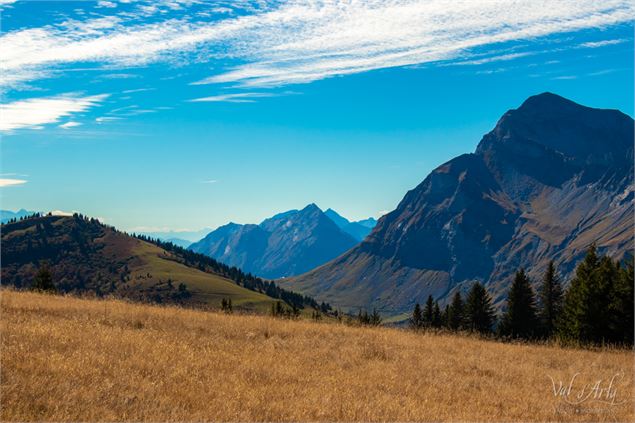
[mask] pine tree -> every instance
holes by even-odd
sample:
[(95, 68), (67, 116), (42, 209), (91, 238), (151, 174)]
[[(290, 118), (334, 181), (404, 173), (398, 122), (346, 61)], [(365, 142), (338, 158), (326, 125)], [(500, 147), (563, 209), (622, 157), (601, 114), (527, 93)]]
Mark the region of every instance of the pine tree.
[(449, 327), (448, 326), (449, 306), (449, 304), (446, 304), (444, 309), (441, 314), (441, 326), (445, 328)]
[(611, 299), (610, 309), (611, 319), (610, 325), (616, 342), (633, 346), (634, 340), (634, 304), (635, 276), (633, 258), (631, 257), (623, 267), (617, 264), (619, 274), (615, 284)]
[(55, 292), (56, 290), (55, 286), (52, 279), (52, 276), (47, 264), (42, 264), (40, 268), (35, 276), (32, 286), (33, 290), (48, 292)]
[(491, 332), (495, 319), (494, 311), (491, 302), (491, 298), (483, 286), (479, 283), (475, 282), (468, 295), (466, 301), (465, 309), (466, 325), (470, 330), (485, 333)]
[(230, 314), (233, 312), (231, 299), (229, 297), (228, 299), (222, 298), (221, 303), (221, 310), (226, 313)]
[(594, 276), (599, 264), (599, 260), (597, 256), (596, 248), (593, 244), (589, 249), (584, 259), (576, 268), (576, 275), (572, 280), (566, 293), (564, 301), (562, 318), (558, 328), (559, 335), (563, 338), (571, 340), (578, 340), (589, 333), (589, 329), (586, 322), (587, 310), (587, 302), (590, 298), (590, 281)]
[(452, 330), (461, 330), (464, 326), (464, 306), (462, 298), (460, 292), (457, 291), (454, 295), (452, 302), (448, 309), (447, 326)]
[(576, 269), (576, 273), (565, 296), (562, 318), (558, 331), (560, 336), (565, 339), (579, 341), (585, 343), (600, 343), (606, 341), (614, 341), (615, 337), (611, 330), (611, 319), (608, 315), (611, 307), (614, 288), (619, 278), (619, 269), (609, 257), (598, 257), (596, 247), (592, 244), (583, 260)]
[(419, 303), (416, 303), (409, 321), (410, 327), (415, 330), (417, 330), (421, 328), (423, 324), (423, 317), (420, 305)]
[(426, 303), (423, 314), (423, 320), (424, 326), (430, 326), (432, 325), (434, 310), (434, 301), (431, 295), (429, 295), (427, 300)]
[(376, 309), (373, 309), (373, 313), (370, 315), (369, 322), (370, 325), (377, 326), (381, 324), (382, 320), (381, 316), (380, 315)]
[(530, 281), (525, 272), (524, 269), (520, 269), (516, 274), (508, 295), (507, 310), (504, 314), (499, 328), (501, 335), (508, 336), (515, 338), (523, 338), (528, 339), (534, 337), (537, 327), (537, 321), (535, 306), (535, 296)]
[(434, 306), (432, 324), (433, 327), (437, 328), (441, 327), (442, 320), (441, 319), (441, 313), (438, 301), (435, 301)]
[(367, 312), (366, 310), (362, 310), (360, 309), (358, 316), (358, 321), (360, 325), (368, 325), (370, 322), (370, 317)]
[(555, 331), (557, 322), (562, 311), (563, 303), (563, 292), (555, 266), (553, 261), (550, 261), (542, 282), (539, 293), (540, 302), (539, 317), (542, 329), (543, 336), (547, 337), (551, 337)]
[(285, 311), (283, 307), (282, 302), (278, 301), (276, 302), (275, 315), (278, 316), (283, 316)]

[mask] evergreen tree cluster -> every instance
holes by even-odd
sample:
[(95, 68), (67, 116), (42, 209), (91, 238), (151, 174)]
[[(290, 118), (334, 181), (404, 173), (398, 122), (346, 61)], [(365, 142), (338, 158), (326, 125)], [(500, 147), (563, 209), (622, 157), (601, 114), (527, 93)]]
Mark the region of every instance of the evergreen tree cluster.
[[(283, 305), (282, 301), (277, 301), (274, 303), (272, 303), (270, 313), (272, 317), (291, 319), (295, 319), (299, 318), (300, 314), (300, 309), (293, 304), (289, 305)], [(315, 310), (313, 316), (316, 321), (315, 315), (316, 311)]]
[(222, 298), (221, 303), (221, 310), (226, 313), (229, 314), (230, 314), (233, 312), (233, 308), (231, 298), (226, 298), (228, 299)]
[(576, 269), (575, 276), (565, 293), (562, 288), (554, 263), (550, 262), (544, 275), (537, 294), (533, 290), (531, 281), (523, 268), (517, 271), (508, 293), (507, 306), (498, 323), (489, 294), (480, 283), (475, 283), (464, 300), (459, 292), (455, 293), (450, 303), (440, 312), (439, 304), (429, 295), (423, 310), (419, 304), (415, 304), (410, 320), (410, 327), (416, 330), (428, 328), (442, 328), (452, 331), (465, 331), (492, 334), (496, 325), (496, 336), (505, 339), (520, 339), (529, 340), (557, 338), (563, 341), (585, 344), (600, 344), (605, 343), (633, 345), (634, 323), (634, 274), (632, 257), (625, 265), (606, 256), (599, 257), (595, 246), (591, 246), (584, 259)]
[(557, 333), (562, 339), (584, 343), (600, 344), (605, 343), (615, 343), (633, 345), (634, 317), (634, 281), (633, 258), (629, 259), (625, 265), (606, 256), (598, 256), (595, 246), (591, 246), (584, 259), (576, 269), (575, 275), (565, 295), (561, 316), (556, 326)]
[(373, 308), (373, 312), (370, 314), (365, 310), (360, 310), (357, 317), (357, 324), (364, 326), (377, 326), (381, 324), (382, 320), (381, 316), (377, 310)]
[(420, 304), (415, 305), (410, 321), (410, 327), (416, 330), (434, 328), (455, 331), (472, 331), (486, 334), (490, 332), (496, 320), (490, 296), (480, 283), (475, 283), (472, 287), (464, 301), (460, 293), (456, 292), (451, 302), (441, 311), (438, 301), (429, 296), (422, 312)]
[(52, 275), (47, 264), (45, 262), (39, 269), (34, 278), (32, 289), (36, 291), (47, 292), (57, 292), (53, 281)]
[[(35, 218), (39, 218), (43, 216), (45, 216), (41, 213), (37, 212), (30, 215), (23, 216), (19, 217), (15, 217), (7, 220), (1, 223), (1, 225), (7, 225), (16, 223)], [(47, 216), (51, 216), (53, 214), (48, 212)]]

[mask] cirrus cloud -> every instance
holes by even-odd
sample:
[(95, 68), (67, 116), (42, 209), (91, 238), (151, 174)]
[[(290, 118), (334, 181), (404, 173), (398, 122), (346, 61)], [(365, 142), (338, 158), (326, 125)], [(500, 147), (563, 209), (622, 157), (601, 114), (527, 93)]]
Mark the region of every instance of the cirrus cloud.
[(37, 128), (43, 125), (57, 122), (62, 118), (77, 113), (82, 112), (98, 104), (109, 96), (106, 94), (87, 96), (78, 96), (69, 94), (51, 97), (27, 99), (6, 104), (0, 105), (0, 131), (12, 131), (17, 129), (30, 128)]
[[(262, 1), (250, 8), (241, 3), (245, 14), (213, 14), (203, 8), (192, 14), (187, 8), (198, 6), (196, 1), (140, 4), (136, 12), (120, 12), (118, 8), (106, 9), (113, 15), (81, 20), (67, 20), (60, 23), (11, 31), (0, 37), (0, 56), (4, 57), (0, 66), (6, 87), (59, 73), (66, 64), (92, 62), (111, 67), (140, 66), (158, 61), (184, 60), (217, 62), (221, 59), (236, 59), (239, 63), (232, 68), (214, 66), (215, 72), (199, 83), (226, 83), (262, 87), (309, 82), (337, 75), (344, 75), (377, 69), (426, 63), (470, 60), (474, 49), (505, 42), (533, 39), (553, 34), (608, 26), (631, 21), (635, 15), (635, 4), (628, 0), (577, 0), (545, 1), (491, 0), (487, 2), (442, 0), (294, 1)], [(605, 41), (590, 41), (598, 46)]]

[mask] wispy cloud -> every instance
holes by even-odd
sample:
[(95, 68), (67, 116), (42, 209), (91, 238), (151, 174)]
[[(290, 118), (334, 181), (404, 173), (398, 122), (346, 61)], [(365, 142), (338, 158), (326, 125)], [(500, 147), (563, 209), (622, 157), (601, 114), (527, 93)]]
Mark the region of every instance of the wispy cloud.
[[(231, 69), (215, 66), (216, 72), (199, 83), (227, 83), (260, 87), (309, 82), (337, 75), (344, 75), (376, 69), (444, 61), (466, 60), (475, 48), (589, 28), (600, 28), (632, 20), (635, 15), (635, 4), (629, 0), (567, 0), (548, 2), (501, 0), (456, 2), (452, 0), (386, 0), (313, 2), (294, 0), (288, 2), (262, 1), (245, 9), (245, 14), (213, 13), (208, 10), (198, 10), (206, 13), (188, 13), (187, 7), (194, 1), (169, 1), (139, 4), (135, 13), (122, 12), (103, 3), (101, 11), (115, 13), (111, 16), (66, 22), (8, 32), (0, 37), (1, 70), (4, 76), (3, 85), (10, 85), (41, 78), (72, 63), (92, 63), (112, 67), (141, 66), (160, 61), (183, 60), (214, 62), (229, 57), (240, 63)], [(599, 47), (603, 41), (588, 43), (587, 47)], [(181, 12), (164, 14), (167, 10)], [(146, 16), (154, 17), (145, 23)]]
[(453, 64), (457, 65), (478, 65), (501, 61), (507, 61), (536, 54), (535, 52), (522, 52), (516, 53), (506, 54), (488, 57), (484, 58), (465, 61), (460, 61)]
[(594, 42), (587, 42), (580, 44), (581, 47), (592, 48), (597, 48), (606, 46), (611, 45), (620, 44), (625, 42), (629, 40), (626, 39), (614, 39), (610, 40), (605, 40)]
[(139, 88), (137, 89), (131, 89), (122, 91), (122, 93), (126, 94), (133, 93), (143, 92), (156, 90), (156, 88)]
[(270, 86), (308, 82), (336, 75), (343, 75), (383, 68), (461, 59), (468, 55), (471, 49), (508, 41), (531, 39), (551, 34), (607, 25), (631, 19), (634, 15), (633, 4), (626, 1), (612, 1), (600, 4), (592, 1), (564, 1), (542, 6), (532, 2), (511, 2), (507, 1), (467, 2), (433, 1), (379, 1), (315, 4), (293, 2), (262, 17), (260, 27), (243, 29), (236, 55), (246, 57), (248, 63), (238, 66), (230, 71), (211, 76), (201, 81), (208, 83), (237, 83), (244, 86)]
[(202, 183), (207, 184), (214, 184), (218, 182), (218, 180), (210, 179), (212, 180), (206, 180), (202, 181)]
[(97, 5), (98, 8), (113, 8), (117, 7), (117, 4), (115, 2), (100, 0)]
[(608, 74), (616, 72), (619, 69), (604, 69), (597, 71), (588, 73), (587, 76), (599, 76)]
[(74, 127), (80, 126), (83, 125), (79, 122), (74, 121), (70, 121), (63, 124), (59, 125), (60, 128), (67, 129)]
[(104, 123), (123, 119), (122, 117), (108, 116), (104, 116), (100, 117), (97, 117), (95, 120), (96, 123)]
[(0, 105), (0, 131), (10, 131), (23, 128), (28, 128), (37, 129), (43, 125), (57, 122), (62, 118), (88, 109), (97, 105), (109, 96), (105, 94), (80, 97), (69, 94), (52, 97), (28, 99)]
[(200, 98), (189, 100), (191, 102), (222, 102), (243, 103), (254, 102), (256, 98), (270, 97), (275, 95), (273, 93), (257, 92), (245, 92), (241, 93), (224, 94), (219, 95)]
[(25, 184), (29, 181), (21, 179), (5, 178), (0, 178), (0, 187), (6, 187)]

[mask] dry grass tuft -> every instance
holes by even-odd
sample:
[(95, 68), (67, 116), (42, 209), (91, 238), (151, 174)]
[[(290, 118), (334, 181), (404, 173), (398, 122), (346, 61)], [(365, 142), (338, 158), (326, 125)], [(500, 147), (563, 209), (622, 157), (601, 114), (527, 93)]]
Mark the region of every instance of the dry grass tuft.
[[(250, 316), (233, 316), (183, 309), (132, 304), (120, 301), (101, 301), (6, 291), (1, 292), (1, 420), (9, 421), (436, 421), (440, 420), (499, 421), (633, 421), (633, 355), (632, 351), (563, 349), (556, 346), (502, 344), (472, 338), (437, 334), (419, 334), (387, 328), (361, 328)], [(613, 382), (616, 406), (588, 398), (575, 408), (554, 395), (551, 379), (567, 383), (578, 372), (569, 400), (575, 401), (584, 384), (599, 381), (604, 389), (615, 374), (624, 375)]]

